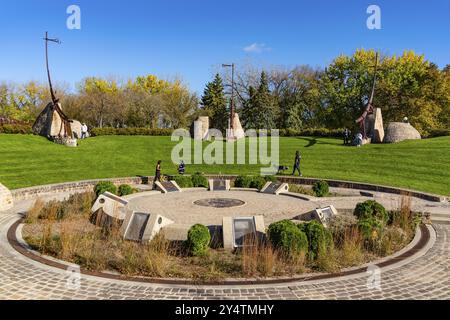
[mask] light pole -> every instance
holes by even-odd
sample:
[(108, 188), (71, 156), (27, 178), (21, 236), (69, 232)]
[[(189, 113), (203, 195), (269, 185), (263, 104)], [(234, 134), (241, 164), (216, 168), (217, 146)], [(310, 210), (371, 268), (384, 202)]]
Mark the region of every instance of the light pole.
[(234, 115), (235, 111), (234, 106), (234, 82), (235, 64), (233, 63), (231, 64), (222, 64), (222, 67), (225, 68), (231, 68), (232, 70), (231, 90), (230, 109), (230, 120), (229, 129), (234, 129)]

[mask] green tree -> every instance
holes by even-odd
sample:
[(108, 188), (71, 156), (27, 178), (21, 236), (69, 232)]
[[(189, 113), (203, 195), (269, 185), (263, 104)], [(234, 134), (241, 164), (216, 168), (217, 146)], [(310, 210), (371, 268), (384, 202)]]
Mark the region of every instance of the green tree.
[(263, 71), (261, 74), (259, 87), (255, 90), (251, 85), (249, 89), (249, 97), (244, 104), (242, 114), (243, 112), (243, 121), (246, 129), (276, 129), (276, 123), (277, 114), (276, 110), (275, 101), (270, 91), (268, 78), (266, 72)]
[(227, 108), (227, 102), (224, 93), (224, 89), (223, 82), (219, 74), (216, 74), (214, 80), (208, 83), (205, 88), (204, 93), (201, 99), (201, 104), (208, 115), (211, 119), (211, 127), (223, 131), (227, 128), (229, 115)]

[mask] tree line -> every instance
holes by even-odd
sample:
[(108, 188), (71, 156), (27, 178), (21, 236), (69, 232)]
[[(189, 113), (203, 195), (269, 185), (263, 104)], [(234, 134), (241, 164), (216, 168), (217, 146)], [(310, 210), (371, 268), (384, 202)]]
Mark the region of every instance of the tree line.
[[(361, 115), (371, 93), (374, 69), (375, 50), (357, 50), (352, 56), (342, 55), (334, 59), (330, 65), (323, 69), (303, 65), (292, 68), (274, 67), (262, 70), (251, 66), (239, 67), (236, 73), (234, 102), (244, 127), (248, 129), (283, 129), (300, 130), (325, 127), (331, 129), (345, 128), (356, 129), (355, 120)], [(86, 78), (77, 87), (76, 93), (70, 92), (62, 85), (57, 86), (57, 93), (68, 116), (86, 123), (93, 127), (187, 128), (198, 115), (210, 115), (212, 127), (224, 130), (228, 126), (231, 81), (228, 74), (217, 74), (206, 86), (200, 98), (179, 80), (170, 81), (159, 79), (151, 74), (123, 82), (115, 79)], [(450, 65), (439, 70), (438, 66), (412, 51), (408, 51), (399, 56), (381, 55), (379, 65), (373, 106), (382, 108), (384, 122), (401, 121), (405, 116), (424, 136), (434, 129), (448, 129), (450, 125)], [(0, 84), (0, 117), (32, 122), (50, 100), (47, 85), (32, 82), (20, 85)]]

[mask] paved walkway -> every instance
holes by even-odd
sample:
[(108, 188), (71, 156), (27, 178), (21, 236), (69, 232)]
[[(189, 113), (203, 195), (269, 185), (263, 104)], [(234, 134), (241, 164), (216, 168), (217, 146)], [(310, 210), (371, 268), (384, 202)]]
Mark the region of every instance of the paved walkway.
[[(82, 275), (79, 288), (75, 287), (68, 282), (69, 274), (65, 271), (46, 266), (31, 260), (14, 251), (7, 241), (6, 234), (10, 226), (20, 218), (19, 212), (23, 211), (30, 205), (30, 201), (23, 201), (12, 210), (0, 214), (0, 299), (450, 299), (450, 226), (435, 225), (436, 239), (433, 246), (423, 255), (410, 260), (402, 265), (381, 268), (381, 280), (379, 288), (370, 288), (367, 284), (369, 275), (363, 274), (348, 276), (343, 278), (291, 283), (278, 285), (226, 286), (198, 286), (164, 285), (118, 281)], [(64, 193), (57, 196), (63, 197)]]

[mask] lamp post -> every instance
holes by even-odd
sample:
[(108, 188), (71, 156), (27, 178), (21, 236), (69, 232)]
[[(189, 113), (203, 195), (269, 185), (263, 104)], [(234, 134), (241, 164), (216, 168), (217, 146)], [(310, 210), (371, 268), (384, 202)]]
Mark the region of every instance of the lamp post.
[(234, 82), (235, 64), (233, 63), (231, 64), (222, 64), (222, 67), (225, 68), (231, 68), (232, 70), (231, 90), (230, 109), (230, 120), (229, 129), (233, 130), (234, 128), (234, 115), (235, 111), (234, 106)]

